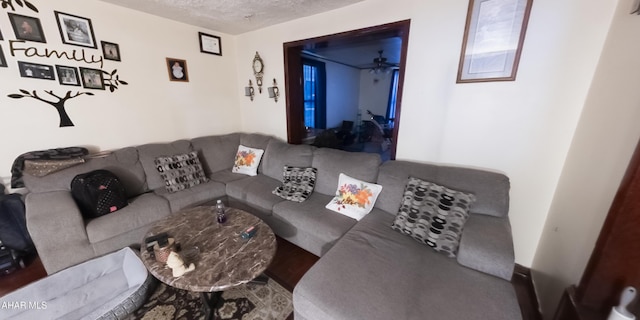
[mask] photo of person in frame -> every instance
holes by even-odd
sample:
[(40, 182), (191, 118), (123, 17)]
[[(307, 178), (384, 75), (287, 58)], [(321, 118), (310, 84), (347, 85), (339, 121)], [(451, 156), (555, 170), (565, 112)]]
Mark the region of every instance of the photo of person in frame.
[(22, 40), (38, 42), (46, 43), (45, 37), (39, 19), (34, 17), (25, 16), (12, 13), (8, 13), (15, 35), (17, 39)]

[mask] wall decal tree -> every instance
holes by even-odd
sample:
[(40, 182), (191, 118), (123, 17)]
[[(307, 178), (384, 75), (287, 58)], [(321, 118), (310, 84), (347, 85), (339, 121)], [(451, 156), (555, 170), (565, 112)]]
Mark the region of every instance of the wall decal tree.
[[(24, 89), (19, 89), (20, 93), (9, 94), (8, 97), (13, 99), (32, 98), (46, 103), (54, 107), (58, 112), (60, 120), (59, 127), (65, 127), (74, 126), (74, 124), (67, 113), (65, 107), (65, 103), (69, 100), (82, 95), (94, 96), (94, 93), (88, 92), (81, 92), (79, 91), (72, 95), (72, 91), (68, 91), (63, 97), (58, 96), (51, 90), (44, 90), (44, 92), (57, 99), (57, 101), (53, 101), (45, 99), (39, 96), (35, 89), (31, 92)], [(111, 73), (107, 72), (103, 70), (102, 71), (105, 76), (103, 80), (105, 87), (109, 87), (110, 92), (117, 90), (119, 85), (129, 85), (126, 81), (119, 79), (119, 75), (117, 75), (117, 69), (114, 69)]]
[[(25, 0), (15, 0), (15, 4), (19, 5), (21, 7), (26, 7), (36, 12), (39, 12), (36, 6), (30, 3), (29, 1)], [(5, 9), (9, 8), (13, 11), (17, 11), (16, 10), (13, 4), (14, 0), (1, 0), (1, 5), (3, 9)]]

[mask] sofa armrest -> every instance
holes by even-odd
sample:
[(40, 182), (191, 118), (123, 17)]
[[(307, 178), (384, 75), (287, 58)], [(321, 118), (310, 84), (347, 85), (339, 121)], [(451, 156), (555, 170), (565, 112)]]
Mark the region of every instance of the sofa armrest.
[(457, 256), (457, 260), (461, 265), (486, 273), (508, 280), (512, 278), (515, 262), (513, 242), (510, 223), (508, 217), (501, 218), (477, 214), (471, 214), (465, 225)]
[(47, 273), (51, 274), (67, 267), (92, 258), (94, 253), (88, 239), (83, 218), (69, 191), (54, 191), (42, 193), (29, 193), (25, 198), (27, 228)]

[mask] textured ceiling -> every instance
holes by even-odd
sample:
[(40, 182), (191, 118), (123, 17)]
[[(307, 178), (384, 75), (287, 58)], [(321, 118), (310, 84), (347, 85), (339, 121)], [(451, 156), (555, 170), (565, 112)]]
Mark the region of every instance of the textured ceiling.
[(102, 0), (102, 1), (155, 15), (197, 26), (234, 35), (266, 27), (272, 25), (312, 15), (350, 5), (365, 0)]

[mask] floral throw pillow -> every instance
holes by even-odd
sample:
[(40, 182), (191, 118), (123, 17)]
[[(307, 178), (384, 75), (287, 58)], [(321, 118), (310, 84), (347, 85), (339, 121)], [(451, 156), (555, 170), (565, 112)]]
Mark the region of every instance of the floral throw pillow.
[(284, 166), (283, 175), (283, 181), (282, 185), (276, 188), (272, 193), (279, 196), (284, 199), (296, 202), (303, 202), (310, 196), (314, 188), (316, 180), (317, 168), (302, 168), (298, 167)]
[(166, 190), (170, 193), (172, 193), (189, 188), (208, 181), (198, 157), (197, 152), (189, 152), (191, 153), (159, 157), (155, 159), (156, 168), (165, 183)]
[(339, 176), (339, 181), (337, 190), (335, 196), (327, 206), (326, 204), (326, 208), (357, 220), (361, 219), (372, 210), (376, 200), (382, 189), (382, 186), (375, 184), (366, 182), (353, 178), (341, 173)]
[(450, 257), (456, 257), (464, 225), (468, 219), (470, 207), (476, 199), (474, 195), (450, 189), (421, 179), (410, 177), (406, 185), (400, 209), (392, 226), (393, 229), (410, 236), (416, 240), (427, 245), (437, 251), (445, 254)]
[(263, 154), (264, 150), (260, 149), (252, 148), (240, 145), (237, 152), (232, 170), (232, 172), (237, 173), (253, 176), (257, 175), (257, 170)]

